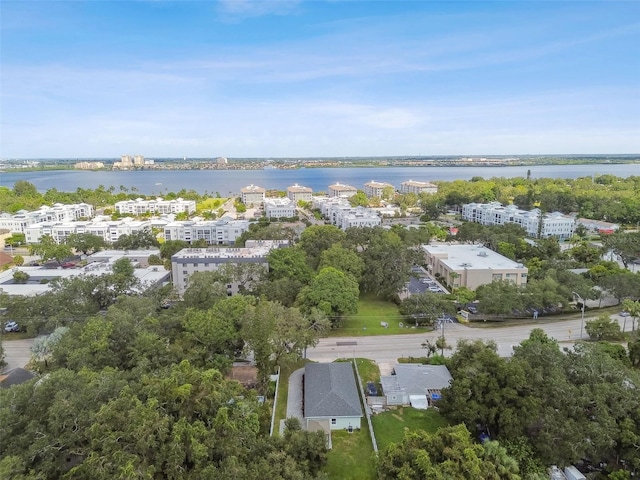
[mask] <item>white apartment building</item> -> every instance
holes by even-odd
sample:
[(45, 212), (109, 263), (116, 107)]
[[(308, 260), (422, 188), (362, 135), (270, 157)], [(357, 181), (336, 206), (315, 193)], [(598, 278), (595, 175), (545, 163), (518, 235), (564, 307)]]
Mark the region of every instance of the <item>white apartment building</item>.
[(90, 170), (102, 169), (104, 168), (104, 164), (103, 162), (91, 161), (82, 161), (84, 162), (79, 162), (75, 164), (75, 168), (77, 169)]
[(409, 181), (402, 182), (400, 188), (400, 193), (406, 194), (411, 193), (419, 194), (424, 192), (425, 193), (433, 194), (437, 193), (438, 189), (437, 185), (427, 182), (408, 180)]
[(328, 195), (331, 197), (338, 197), (347, 198), (352, 196), (356, 194), (357, 190), (355, 187), (337, 182), (337, 183), (328, 186)]
[(7, 229), (14, 233), (26, 233), (26, 228), (37, 223), (50, 222), (68, 222), (85, 218), (92, 218), (94, 215), (94, 210), (92, 205), (84, 203), (78, 204), (61, 204), (57, 203), (52, 206), (41, 206), (37, 211), (28, 211), (22, 210), (13, 215), (9, 214), (4, 214), (0, 215), (0, 229)]
[(181, 198), (170, 200), (165, 200), (160, 197), (150, 200), (146, 200), (139, 198), (132, 200), (128, 200), (117, 202), (115, 206), (116, 211), (121, 214), (140, 215), (148, 213), (159, 214), (169, 214), (182, 213), (193, 214), (196, 210), (196, 202), (193, 200), (185, 200)]
[(462, 209), (462, 219), (486, 225), (502, 225), (506, 223), (514, 223), (523, 227), (529, 236), (542, 238), (555, 237), (562, 239), (567, 239), (572, 237), (575, 226), (575, 218), (555, 212), (542, 215), (542, 226), (540, 222), (541, 213), (539, 209), (534, 209), (530, 211), (522, 210), (515, 205), (504, 206), (497, 201), (485, 204), (473, 203), (464, 205)]
[(390, 187), (395, 189), (390, 183), (379, 182), (372, 180), (364, 184), (364, 192), (366, 196), (370, 198), (374, 197), (383, 198), (384, 188)]
[(252, 184), (242, 188), (241, 191), (241, 198), (242, 202), (247, 206), (261, 205), (264, 202), (266, 190), (263, 188)]
[[(182, 250), (171, 257), (172, 271), (174, 287), (178, 294), (182, 295), (188, 287), (189, 278), (196, 272), (214, 271), (226, 264), (255, 264), (268, 271), (267, 255), (272, 249), (285, 247), (289, 244), (286, 240), (266, 240), (262, 241), (248, 241), (247, 246), (240, 248), (219, 248), (215, 247), (203, 248), (188, 248)], [(238, 293), (240, 282), (227, 284), (228, 293), (230, 296)]]
[(299, 201), (312, 202), (312, 189), (308, 187), (301, 186), (297, 184), (287, 187), (287, 197), (293, 201), (296, 205)]
[(361, 207), (352, 207), (347, 198), (337, 197), (314, 197), (313, 202), (313, 207), (319, 209), (324, 217), (332, 224), (337, 226), (343, 230), (352, 227), (373, 227), (381, 225), (381, 219), (378, 213), (372, 209)]
[(284, 197), (286, 198), (264, 198), (264, 206), (265, 216), (268, 218), (286, 218), (296, 216), (296, 204), (290, 198)]
[(210, 245), (233, 245), (238, 237), (249, 229), (249, 222), (246, 220), (234, 220), (228, 217), (223, 217), (222, 219), (207, 221), (174, 221), (164, 226), (164, 237), (166, 241), (177, 240), (181, 240), (190, 243), (203, 239)]
[(49, 235), (58, 243), (63, 243), (70, 234), (75, 233), (87, 233), (99, 236), (109, 243), (115, 242), (123, 235), (130, 235), (142, 231), (151, 229), (151, 222), (147, 221), (137, 221), (131, 218), (126, 218), (119, 220), (110, 220), (109, 217), (102, 217), (93, 221), (63, 222), (46, 222), (29, 226), (25, 230), (25, 238), (27, 243), (38, 243), (43, 235)]
[(514, 261), (480, 245), (458, 245), (438, 244), (436, 245), (422, 245), (428, 270), (433, 275), (438, 274), (453, 288), (465, 287), (471, 290), (476, 290), (479, 286), (491, 283), (498, 280), (507, 280), (519, 286), (527, 283), (528, 268)]

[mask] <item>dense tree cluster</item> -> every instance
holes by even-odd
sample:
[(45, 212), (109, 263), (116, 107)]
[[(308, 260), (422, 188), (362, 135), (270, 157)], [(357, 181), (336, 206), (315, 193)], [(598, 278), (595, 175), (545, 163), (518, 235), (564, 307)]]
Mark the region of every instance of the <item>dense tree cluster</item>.
[(449, 368), (454, 379), (450, 388), (444, 390), (442, 399), (439, 405), (443, 414), (454, 423), (463, 422), (472, 432), (485, 433), (504, 444), (507, 450), (516, 445), (526, 445), (542, 465), (564, 465), (582, 461), (607, 464), (610, 470), (640, 471), (640, 396), (636, 393), (640, 385), (640, 374), (629, 366), (628, 356), (619, 354), (618, 349), (598, 344), (577, 344), (573, 351), (562, 351), (555, 340), (548, 337), (540, 330), (533, 330), (530, 337), (515, 348), (513, 358), (498, 357), (494, 344), (480, 342), (459, 342), (457, 351), (450, 360)]

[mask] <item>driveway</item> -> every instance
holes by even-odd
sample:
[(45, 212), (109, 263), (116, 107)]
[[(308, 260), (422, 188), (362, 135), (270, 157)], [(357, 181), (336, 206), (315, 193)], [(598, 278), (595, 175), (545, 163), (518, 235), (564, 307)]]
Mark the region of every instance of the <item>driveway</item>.
[(3, 371), (5, 372), (19, 367), (24, 368), (31, 358), (30, 348), (34, 340), (33, 338), (28, 339), (10, 340), (3, 339), (2, 344), (5, 354), (5, 361), (7, 364)]
[(287, 418), (294, 417), (299, 419), (301, 425), (304, 429), (303, 404), (303, 376), (306, 368), (300, 368), (292, 373), (289, 378), (289, 383), (287, 403)]

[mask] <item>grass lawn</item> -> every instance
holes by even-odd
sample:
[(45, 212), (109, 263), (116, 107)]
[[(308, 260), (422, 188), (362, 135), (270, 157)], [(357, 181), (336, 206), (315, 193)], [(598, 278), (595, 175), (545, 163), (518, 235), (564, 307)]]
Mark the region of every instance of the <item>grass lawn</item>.
[(196, 209), (198, 213), (204, 210), (216, 210), (221, 207), (227, 202), (228, 198), (209, 198), (197, 203)]
[(398, 409), (385, 412), (372, 416), (372, 421), (379, 449), (381, 450), (391, 443), (398, 443), (403, 439), (405, 432), (420, 430), (424, 430), (431, 433), (436, 431), (441, 428), (449, 425), (446, 419), (439, 414), (435, 409), (431, 408), (424, 410), (417, 410), (411, 407), (399, 407)]
[[(379, 391), (381, 391), (380, 384), (380, 373), (379, 368), (376, 362), (372, 360), (363, 358), (356, 358), (357, 367), (363, 383), (362, 386), (366, 393), (367, 382), (374, 382), (376, 385)], [(351, 362), (353, 359), (339, 359), (336, 361), (343, 362)]]
[[(415, 333), (428, 330), (425, 328), (416, 329), (406, 325), (400, 328), (399, 324), (404, 322), (403, 318), (399, 312), (397, 304), (369, 295), (362, 295), (358, 303), (358, 313), (347, 315), (339, 328), (328, 332), (328, 336), (361, 336)], [(389, 326), (386, 328), (381, 325), (381, 322), (386, 322)]]
[(286, 368), (281, 369), (278, 390), (275, 419), (274, 430), (275, 435), (279, 430), (280, 420), (286, 419), (289, 378), (290, 374), (296, 370), (305, 366), (309, 361), (305, 359), (302, 359), (291, 365)]
[[(373, 480), (377, 477), (373, 457), (373, 449), (368, 428), (365, 428), (349, 433), (345, 431), (336, 431), (332, 432), (332, 449), (328, 455), (328, 460), (327, 464), (323, 470), (327, 473), (330, 479), (341, 480)], [(363, 425), (366, 425), (364, 418)]]

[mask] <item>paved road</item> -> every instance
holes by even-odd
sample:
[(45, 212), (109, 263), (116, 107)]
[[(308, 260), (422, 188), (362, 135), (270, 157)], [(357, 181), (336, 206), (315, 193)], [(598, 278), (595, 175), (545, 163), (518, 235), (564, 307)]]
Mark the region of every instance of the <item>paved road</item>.
[[(330, 362), (337, 359), (355, 356), (373, 359), (379, 363), (383, 362), (395, 364), (398, 357), (409, 356), (425, 356), (425, 350), (421, 348), (421, 344), (427, 338), (434, 339), (441, 335), (442, 330), (414, 334), (359, 337), (341, 337), (323, 338), (316, 347), (307, 351), (307, 357), (313, 361)], [(450, 345), (454, 346), (458, 340), (464, 339), (471, 340), (475, 339), (494, 340), (498, 346), (498, 353), (502, 356), (510, 356), (514, 347), (529, 336), (530, 332), (533, 328), (540, 328), (566, 346), (572, 346), (580, 337), (581, 319), (549, 323), (531, 324), (518, 326), (478, 328), (471, 328), (461, 324), (445, 324), (444, 333), (446, 340)], [(612, 319), (617, 319), (622, 327), (625, 320), (618, 315), (612, 315)], [(631, 319), (627, 317), (626, 328), (628, 332), (631, 328)], [(445, 355), (450, 355), (454, 350), (445, 351)], [(585, 322), (595, 317), (585, 317)], [(583, 338), (587, 339), (587, 334), (583, 331)]]
[(5, 372), (14, 368), (23, 367), (28, 363), (31, 357), (30, 349), (34, 339), (7, 340), (3, 339), (2, 345), (5, 352), (5, 361), (7, 364), (4, 370)]

